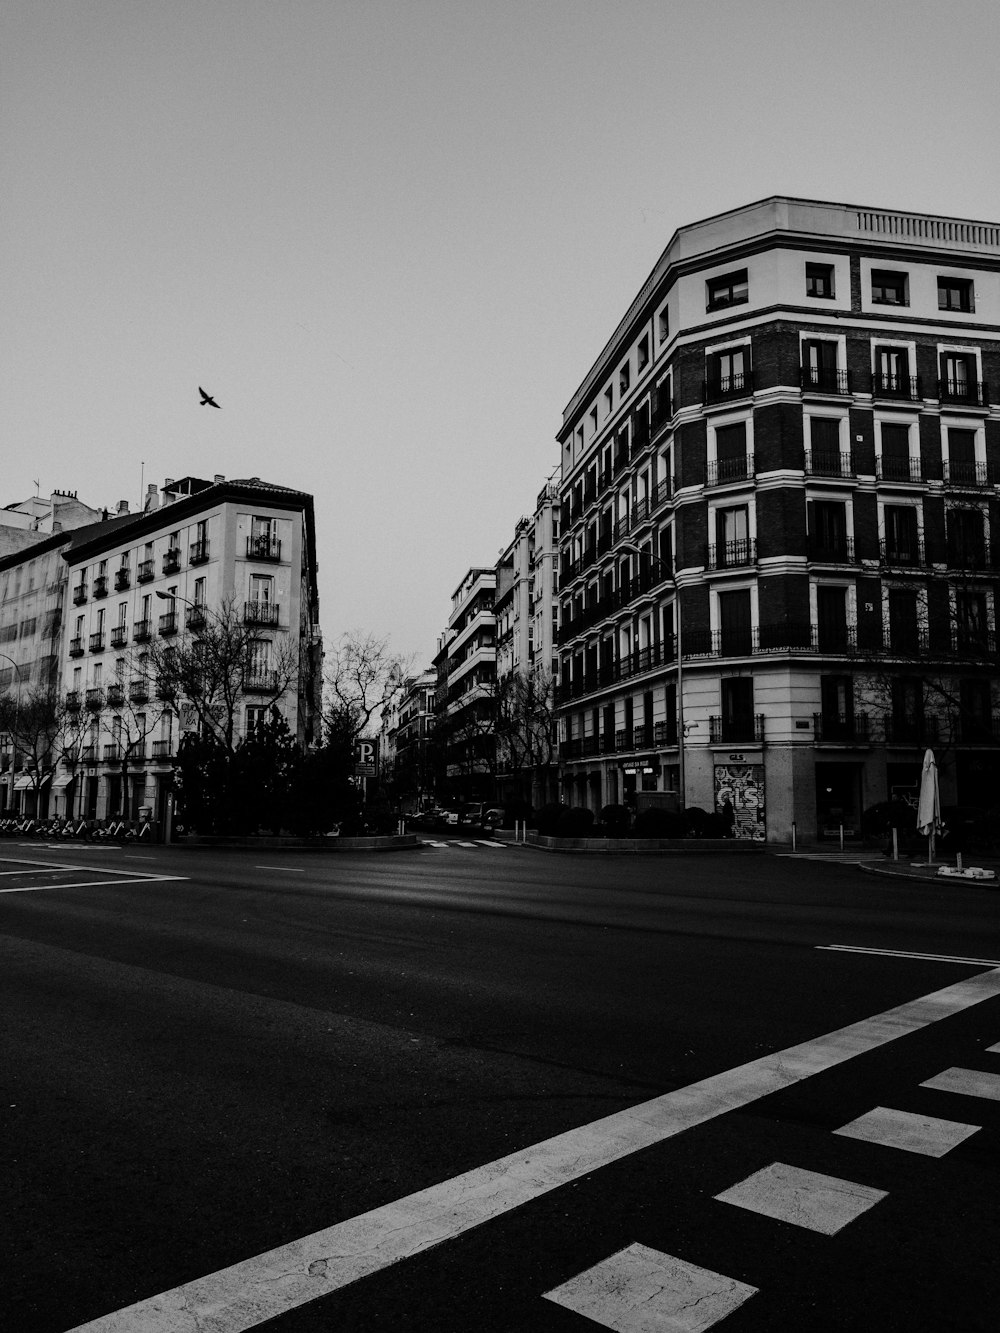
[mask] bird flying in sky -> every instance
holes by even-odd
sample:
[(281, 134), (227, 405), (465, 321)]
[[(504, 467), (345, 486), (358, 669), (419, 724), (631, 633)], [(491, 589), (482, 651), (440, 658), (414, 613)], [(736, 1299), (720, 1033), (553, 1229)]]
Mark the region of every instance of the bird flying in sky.
[(201, 396), (201, 401), (200, 406), (209, 405), (216, 408), (220, 408), (220, 406), (213, 397), (206, 393), (204, 389), (199, 386), (199, 392)]

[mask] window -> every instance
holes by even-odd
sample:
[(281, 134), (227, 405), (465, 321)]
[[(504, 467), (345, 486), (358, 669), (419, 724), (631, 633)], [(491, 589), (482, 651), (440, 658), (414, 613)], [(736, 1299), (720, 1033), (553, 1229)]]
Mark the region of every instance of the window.
[(975, 486), (986, 482), (986, 464), (978, 464), (976, 457), (976, 433), (972, 430), (956, 428), (949, 428), (947, 432), (948, 456), (945, 466), (945, 479), (948, 483), (964, 486)]
[(712, 353), (707, 356), (706, 403), (751, 393), (753, 386), (749, 365), (750, 360), (749, 347), (745, 345), (733, 349)]
[(967, 590), (957, 590), (956, 595), (955, 606), (957, 629), (957, 646), (960, 652), (983, 653), (988, 652), (988, 614), (987, 599), (985, 591)]
[(823, 561), (844, 561), (850, 557), (846, 523), (846, 504), (841, 501), (816, 501), (807, 501), (808, 535), (808, 551), (811, 558)]
[(604, 393), (605, 407), (606, 415), (611, 415), (613, 408), (613, 386), (608, 386)]
[(200, 577), (195, 580), (194, 585), (194, 593), (193, 601), (196, 607), (204, 607), (206, 604), (206, 581), (205, 577)]
[(902, 272), (873, 269), (871, 273), (871, 301), (877, 304), (908, 305), (908, 274)]
[(753, 682), (751, 677), (722, 678), (720, 684), (721, 706), (721, 733), (720, 740), (731, 743), (753, 741), (755, 737), (753, 709)]
[(889, 649), (894, 653), (915, 654), (920, 649), (919, 632), (918, 600), (916, 590), (899, 588), (890, 588), (888, 594)]
[(624, 395), (628, 390), (630, 386), (630, 366), (628, 362), (624, 362), (620, 368), (619, 373), (619, 394)]
[(803, 387), (812, 388), (825, 393), (845, 393), (849, 388), (847, 372), (838, 370), (838, 342), (827, 339), (808, 339), (802, 343), (802, 357), (801, 380)]
[(748, 654), (751, 650), (752, 642), (751, 617), (751, 596), (749, 588), (719, 593), (718, 600), (720, 638), (720, 648), (723, 655), (727, 656)]
[(246, 710), (246, 728), (247, 734), (251, 732), (267, 723), (270, 710), (270, 706), (249, 706)]
[(939, 309), (971, 313), (974, 309), (974, 300), (973, 285), (971, 280), (951, 277), (938, 277), (937, 284)]
[(977, 508), (953, 508), (948, 511), (947, 522), (949, 564), (960, 569), (982, 568), (986, 563), (985, 516), (983, 511)]
[(666, 306), (658, 313), (657, 326), (658, 338), (661, 343), (667, 341), (669, 334), (669, 312)]
[(811, 451), (809, 462), (810, 470), (815, 474), (831, 476), (838, 476), (843, 474), (840, 445), (840, 430), (841, 424), (839, 418), (811, 417), (809, 421), (809, 432)]
[(847, 606), (847, 589), (842, 586), (818, 585), (817, 590), (817, 615), (818, 645), (821, 652), (846, 652), (848, 645)]
[(821, 680), (821, 699), (823, 739), (850, 738), (854, 727), (854, 713), (853, 682), (851, 676), (825, 676)]
[(706, 284), (707, 300), (706, 308), (708, 312), (748, 302), (748, 271), (743, 269), (708, 280)]
[(977, 381), (977, 366), (975, 354), (967, 352), (946, 352), (941, 355), (941, 378), (939, 382), (939, 397), (952, 401), (980, 403), (980, 387)]
[(911, 464), (909, 444), (909, 429), (906, 425), (884, 422), (881, 425), (881, 453), (878, 461), (880, 478), (893, 481), (919, 480), (919, 464)]
[(640, 340), (637, 347), (637, 369), (640, 374), (648, 365), (650, 359), (649, 346), (649, 340), (648, 335), (644, 335)]
[(716, 510), (716, 566), (720, 568), (748, 564), (752, 559), (747, 505)]
[(912, 506), (888, 505), (884, 507), (885, 557), (891, 564), (914, 565), (919, 563), (919, 530), (917, 510)]
[(901, 677), (893, 679), (891, 684), (892, 734), (894, 739), (902, 741), (921, 739), (923, 731), (924, 703), (922, 683), (919, 679)]
[(832, 298), (834, 294), (834, 269), (833, 265), (807, 262), (805, 266), (806, 278), (806, 294), (811, 297), (820, 298)]
[(715, 434), (716, 460), (713, 478), (710, 464), (709, 481), (719, 484), (746, 479), (752, 473), (752, 466), (747, 445), (746, 422), (738, 422), (718, 429)]

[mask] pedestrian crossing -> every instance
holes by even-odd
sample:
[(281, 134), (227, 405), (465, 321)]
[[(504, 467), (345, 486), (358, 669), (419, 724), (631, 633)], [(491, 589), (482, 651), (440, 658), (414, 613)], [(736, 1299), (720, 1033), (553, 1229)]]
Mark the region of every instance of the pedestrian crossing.
[[(594, 1325), (624, 1333), (643, 1333), (660, 1328), (675, 1333), (705, 1333), (764, 1289), (635, 1242), (543, 1294), (543, 1298), (590, 1319)], [(714, 1195), (713, 1200), (776, 1222), (833, 1237), (888, 1198), (888, 1190), (776, 1161)], [(939, 1159), (982, 1129), (978, 1124), (949, 1120), (906, 1109), (877, 1106), (831, 1132), (837, 1136), (863, 1140), (878, 1147)], [(969, 1103), (1000, 1100), (1000, 1072), (952, 1067), (920, 1083), (918, 1087), (955, 1094)], [(982, 1057), (1000, 1056), (1000, 1042), (987, 1048)]]
[(421, 845), (438, 849), (455, 848), (453, 847), (470, 848), (484, 847), (493, 848), (506, 848), (509, 844), (497, 840), (487, 839), (464, 840), (460, 839), (420, 839)]

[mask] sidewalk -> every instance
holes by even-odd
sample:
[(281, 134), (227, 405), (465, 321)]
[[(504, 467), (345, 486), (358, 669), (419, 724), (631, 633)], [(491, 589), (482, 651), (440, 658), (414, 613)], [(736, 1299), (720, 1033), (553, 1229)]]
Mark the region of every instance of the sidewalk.
[(841, 851), (837, 848), (827, 850), (821, 845), (808, 846), (799, 850), (769, 848), (772, 854), (784, 857), (855, 866), (863, 873), (917, 882), (932, 882), (940, 886), (969, 886), (988, 889), (1000, 889), (1000, 857), (993, 853), (984, 854), (970, 853), (963, 854), (962, 863), (965, 870), (976, 868), (993, 872), (993, 878), (978, 878), (971, 875), (943, 875), (939, 873), (942, 867), (956, 870), (955, 857), (936, 857), (931, 865), (927, 864), (926, 855), (911, 852), (901, 853), (896, 861), (870, 844), (859, 844)]

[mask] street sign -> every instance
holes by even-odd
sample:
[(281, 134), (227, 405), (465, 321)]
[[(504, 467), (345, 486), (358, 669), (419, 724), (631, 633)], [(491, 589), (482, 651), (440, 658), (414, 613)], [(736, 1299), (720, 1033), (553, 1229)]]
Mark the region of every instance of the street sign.
[(355, 775), (374, 776), (376, 769), (376, 745), (374, 741), (361, 740), (356, 743), (355, 750)]

